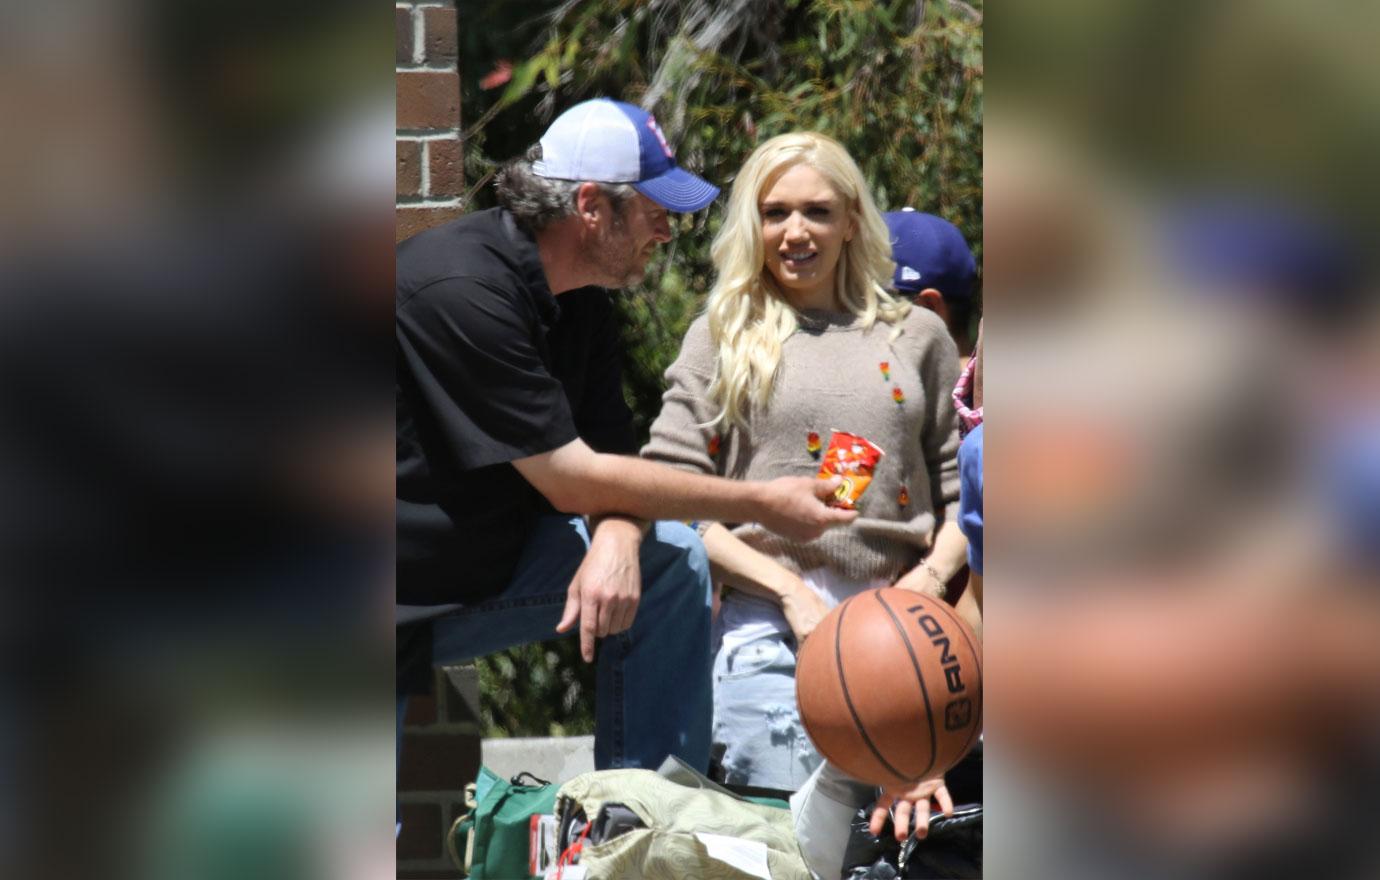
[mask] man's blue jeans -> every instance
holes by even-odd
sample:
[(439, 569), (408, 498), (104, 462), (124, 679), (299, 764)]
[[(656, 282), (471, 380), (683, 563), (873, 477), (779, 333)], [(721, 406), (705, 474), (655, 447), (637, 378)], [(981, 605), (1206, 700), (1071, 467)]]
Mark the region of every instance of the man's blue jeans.
[[(632, 628), (600, 641), (597, 654), (595, 768), (638, 767), (655, 768), (671, 753), (704, 772), (708, 767), (712, 710), (710, 636), (711, 618), (711, 581), (706, 553), (695, 530), (676, 522), (656, 522), (641, 544), (642, 593)], [(563, 613), (568, 588), (590, 544), (583, 518), (552, 516), (540, 519), (526, 545), (512, 582), (499, 597), (455, 612), (434, 621), (433, 663), (450, 665), (517, 645), (560, 637), (554, 630)]]

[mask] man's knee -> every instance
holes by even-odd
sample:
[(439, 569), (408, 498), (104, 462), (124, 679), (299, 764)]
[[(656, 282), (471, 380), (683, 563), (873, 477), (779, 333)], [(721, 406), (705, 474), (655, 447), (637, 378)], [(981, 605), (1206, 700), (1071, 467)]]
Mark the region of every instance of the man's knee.
[[(663, 571), (673, 572), (686, 580), (690, 580), (704, 588), (704, 594), (707, 601), (711, 581), (709, 560), (702, 541), (696, 530), (680, 522), (668, 521), (655, 522), (652, 537), (656, 545), (653, 549), (659, 559)], [(643, 574), (654, 575), (650, 570)]]
[(674, 521), (660, 521), (655, 524), (657, 540), (678, 549), (685, 556), (685, 563), (696, 571), (708, 574), (709, 568), (708, 556), (698, 532), (693, 528), (683, 523)]

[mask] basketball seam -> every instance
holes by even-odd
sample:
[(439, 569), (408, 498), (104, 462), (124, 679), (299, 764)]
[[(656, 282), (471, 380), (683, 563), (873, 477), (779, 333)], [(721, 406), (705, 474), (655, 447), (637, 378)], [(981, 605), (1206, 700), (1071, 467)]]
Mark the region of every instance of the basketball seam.
[(836, 623), (835, 644), (836, 661), (839, 681), (847, 705), (856, 727), (864, 742), (883, 766), (902, 782), (910, 780), (895, 768), (881, 753), (871, 739), (853, 704), (844, 672), (841, 648), (842, 624), (849, 602), (845, 602), (841, 609)]
[(925, 704), (930, 736), (931, 754), (931, 760), (919, 777), (923, 779), (933, 766), (937, 757), (937, 740), (934, 724), (934, 711), (928, 696), (928, 692), (917, 657), (903, 626), (895, 613), (882, 597), (880, 591), (874, 594), (891, 619), (910, 657), (920, 685)]

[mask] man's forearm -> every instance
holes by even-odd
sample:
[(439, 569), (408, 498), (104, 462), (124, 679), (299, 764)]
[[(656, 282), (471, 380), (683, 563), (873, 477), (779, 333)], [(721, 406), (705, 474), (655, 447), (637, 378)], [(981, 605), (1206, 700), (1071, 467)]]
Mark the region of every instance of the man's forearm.
[(756, 522), (791, 540), (808, 541), (817, 538), (825, 529), (853, 522), (858, 513), (830, 508), (825, 503), (838, 484), (838, 477), (825, 482), (809, 477), (782, 477), (765, 483), (731, 480), (679, 471), (668, 466), (636, 458), (595, 453), (578, 438), (553, 451), (513, 461), (513, 467), (559, 511), (595, 516), (620, 513), (650, 520), (666, 519)]
[(759, 486), (755, 483), (730, 480), (682, 471), (669, 466), (632, 457), (596, 453), (591, 462), (577, 502), (581, 512), (594, 516), (621, 513), (645, 519), (700, 519), (731, 522), (752, 521), (758, 517)]

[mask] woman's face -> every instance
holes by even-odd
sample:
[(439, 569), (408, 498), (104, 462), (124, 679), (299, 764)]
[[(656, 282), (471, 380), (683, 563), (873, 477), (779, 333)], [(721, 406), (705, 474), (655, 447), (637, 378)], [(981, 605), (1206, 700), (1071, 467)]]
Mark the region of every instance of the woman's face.
[(804, 163), (792, 166), (770, 183), (759, 201), (766, 266), (795, 308), (837, 308), (834, 298), (835, 275), (844, 244), (852, 239), (854, 228), (843, 197), (820, 172)]

